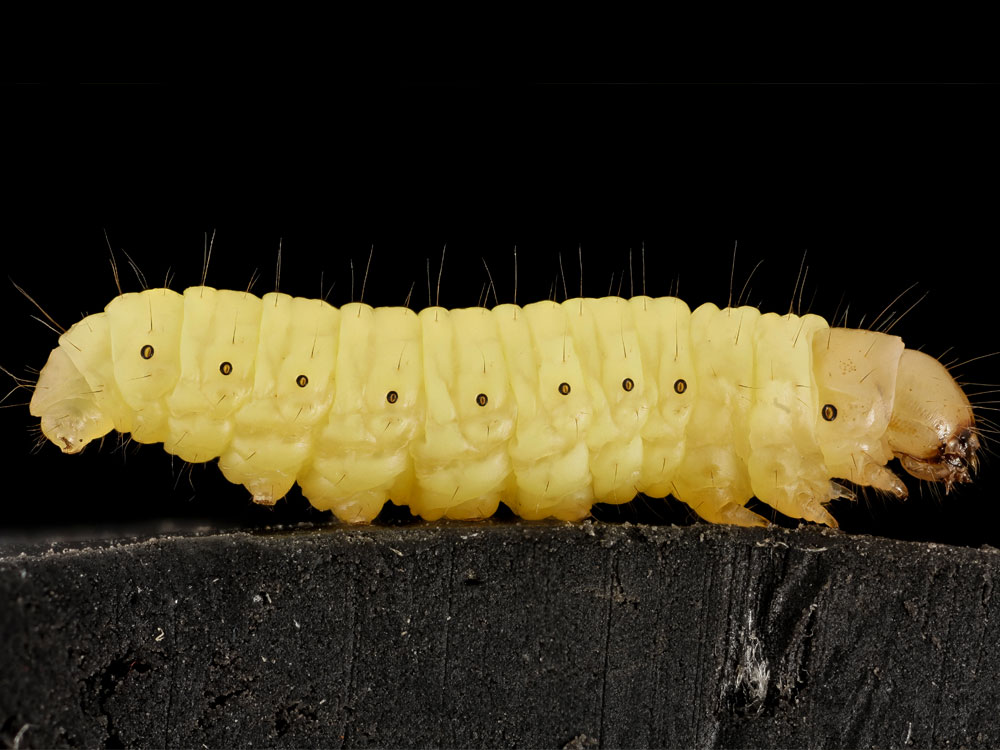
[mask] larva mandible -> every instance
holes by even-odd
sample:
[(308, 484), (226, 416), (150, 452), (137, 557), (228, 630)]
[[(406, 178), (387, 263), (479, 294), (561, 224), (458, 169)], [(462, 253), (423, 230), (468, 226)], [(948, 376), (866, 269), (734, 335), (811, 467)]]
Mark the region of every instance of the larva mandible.
[(48, 438), (69, 454), (114, 428), (143, 443), (163, 442), (167, 451), (193, 463), (217, 458), (228, 480), (246, 485), (259, 503), (274, 503), (298, 481), (309, 501), (347, 521), (369, 522), (389, 497), (427, 519), (491, 516), (502, 499), (522, 518), (582, 519), (595, 501), (621, 503), (641, 492), (653, 496), (675, 495), (707, 520), (745, 525), (765, 523), (743, 505), (753, 495), (789, 516), (836, 525), (823, 503), (850, 493), (834, 477), (904, 496), (906, 488), (885, 465), (895, 454), (910, 474), (946, 485), (969, 480), (979, 442), (970, 402), (942, 364), (884, 333), (831, 327), (819, 316), (762, 314), (755, 308), (688, 307), (677, 298), (611, 297), (451, 310), (432, 306), (421, 311), (350, 303), (337, 308), (317, 300), (193, 287), (180, 294), (163, 288), (121, 295), (65, 332), (40, 376), (30, 407)]

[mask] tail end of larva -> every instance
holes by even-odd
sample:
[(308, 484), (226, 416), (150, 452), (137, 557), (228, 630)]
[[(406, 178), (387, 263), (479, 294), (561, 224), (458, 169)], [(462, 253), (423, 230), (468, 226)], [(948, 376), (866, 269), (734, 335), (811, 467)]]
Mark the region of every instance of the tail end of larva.
[(86, 381), (61, 348), (55, 348), (41, 372), (29, 408), (31, 415), (41, 418), (41, 428), (44, 435), (64, 453), (71, 454), (79, 453), (89, 442), (106, 434), (113, 428), (112, 422), (99, 408)]

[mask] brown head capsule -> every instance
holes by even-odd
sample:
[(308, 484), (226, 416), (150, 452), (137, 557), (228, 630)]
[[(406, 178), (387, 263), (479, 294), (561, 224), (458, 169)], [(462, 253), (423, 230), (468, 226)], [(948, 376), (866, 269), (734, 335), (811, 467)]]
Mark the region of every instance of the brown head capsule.
[(892, 416), (887, 432), (890, 447), (908, 473), (921, 479), (944, 483), (946, 493), (957, 483), (971, 482), (971, 472), (977, 468), (976, 453), (979, 443), (972, 407), (963, 391), (945, 367), (936, 359), (916, 350), (905, 349), (900, 360)]

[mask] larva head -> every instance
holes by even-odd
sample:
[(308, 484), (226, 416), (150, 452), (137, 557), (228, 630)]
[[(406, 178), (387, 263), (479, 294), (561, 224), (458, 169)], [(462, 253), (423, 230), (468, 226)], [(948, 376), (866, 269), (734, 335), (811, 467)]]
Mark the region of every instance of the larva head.
[(44, 435), (65, 453), (71, 454), (80, 452), (89, 442), (108, 433), (113, 427), (112, 421), (98, 406), (91, 388), (62, 348), (58, 347), (52, 351), (48, 361), (40, 374), (29, 408), (32, 415), (41, 418), (41, 428)]
[(936, 359), (916, 350), (906, 349), (900, 359), (892, 417), (886, 435), (892, 450), (908, 473), (918, 478), (945, 483), (946, 492), (956, 483), (971, 482), (970, 471), (976, 469), (976, 454), (979, 444), (972, 408), (964, 392), (945, 367)]

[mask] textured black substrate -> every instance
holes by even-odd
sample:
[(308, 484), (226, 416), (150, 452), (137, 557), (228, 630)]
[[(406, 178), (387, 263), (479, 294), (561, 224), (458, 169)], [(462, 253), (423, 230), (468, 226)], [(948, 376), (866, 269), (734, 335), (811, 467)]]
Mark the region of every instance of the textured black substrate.
[(701, 525), (686, 527), (486, 523), (181, 535), (53, 546), (5, 542), (0, 555), (0, 718), (4, 742), (21, 746), (165, 746), (728, 747), (994, 747), (999, 746), (1000, 622), (993, 588), (1000, 575), (1000, 553), (847, 535), (815, 528), (747, 530)]

